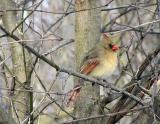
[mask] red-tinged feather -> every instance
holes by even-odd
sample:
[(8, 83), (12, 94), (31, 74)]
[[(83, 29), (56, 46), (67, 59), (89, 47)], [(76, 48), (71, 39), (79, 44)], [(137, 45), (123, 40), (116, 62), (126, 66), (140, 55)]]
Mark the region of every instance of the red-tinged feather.
[[(87, 75), (93, 71), (96, 66), (97, 68), (97, 66), (99, 63), (98, 59), (94, 59), (96, 58), (88, 60), (86, 64), (81, 67), (81, 71), (79, 71), (83, 74)], [(79, 96), (81, 87), (79, 86), (75, 86), (73, 90), (69, 92), (69, 96), (70, 96), (67, 103), (68, 106), (73, 105), (75, 102), (77, 97)]]
[(74, 105), (75, 102), (77, 97), (79, 96), (80, 92), (81, 86), (77, 86), (79, 85), (75, 86), (76, 87), (67, 94), (69, 94), (69, 98), (67, 104), (67, 106)]
[(99, 61), (96, 59), (89, 59), (91, 60), (87, 60), (89, 61), (84, 65), (81, 67), (81, 71), (79, 71), (83, 74), (86, 74), (87, 75), (93, 71), (95, 67), (99, 64)]

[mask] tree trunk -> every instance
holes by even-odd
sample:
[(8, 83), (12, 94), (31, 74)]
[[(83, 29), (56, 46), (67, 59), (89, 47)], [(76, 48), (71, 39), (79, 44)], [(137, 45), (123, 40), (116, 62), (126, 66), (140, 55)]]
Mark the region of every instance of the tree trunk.
[[(29, 54), (20, 44), (16, 43), (12, 43), (11, 45), (10, 43), (12, 57), (13, 69), (13, 73), (17, 80), (18, 79), (21, 83), (21, 85), (17, 82), (14, 83), (16, 84), (14, 89), (18, 89), (22, 90), (26, 88), (23, 87), (28, 87), (30, 86), (30, 82), (31, 81), (27, 80), (28, 74), (30, 70), (31, 66), (31, 59)], [(28, 92), (22, 92), (18, 91), (20, 92), (14, 92), (14, 94), (12, 94), (11, 100), (14, 99), (12, 102), (17, 112), (17, 116), (15, 113), (15, 110), (12, 110), (12, 114), (16, 122), (20, 122), (25, 119), (28, 114), (29, 116), (30, 110), (30, 93)], [(4, 14), (2, 18), (3, 24), (6, 29), (7, 30), (11, 32), (16, 26), (20, 20), (19, 20), (16, 12), (14, 11), (9, 11)], [(1, 0), (1, 8), (4, 8), (1, 10), (10, 9), (16, 9), (15, 3), (11, 0)], [(20, 29), (19, 27), (14, 33), (20, 37), (23, 38), (23, 32), (19, 33), (20, 31)], [(8, 42), (13, 42), (16, 41), (12, 39), (8, 37)], [(16, 31), (18, 30), (19, 28), (19, 31)]]
[[(75, 19), (75, 37), (76, 47), (75, 45), (76, 53), (76, 70), (79, 71), (81, 63), (87, 51), (89, 51), (100, 38), (100, 10), (98, 9), (92, 9), (99, 6), (99, 1), (95, 0), (76, 0), (75, 7), (76, 11), (79, 11), (81, 12), (76, 12)], [(95, 85), (96, 86), (92, 86), (91, 83), (86, 83), (85, 81), (84, 85), (81, 90), (80, 95), (76, 103), (75, 108), (75, 115), (79, 118), (83, 117), (87, 117), (98, 114), (98, 104), (97, 102), (99, 98), (99, 86)], [(86, 124), (93, 123), (91, 124), (97, 123), (94, 119), (93, 121), (86, 122), (88, 123)], [(79, 10), (83, 10), (85, 11), (81, 11)]]

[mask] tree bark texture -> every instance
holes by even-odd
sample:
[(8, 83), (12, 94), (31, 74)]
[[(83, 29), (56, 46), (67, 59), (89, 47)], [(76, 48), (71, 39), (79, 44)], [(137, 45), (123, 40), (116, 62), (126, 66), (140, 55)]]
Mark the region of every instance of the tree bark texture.
[[(76, 70), (79, 71), (81, 64), (82, 61), (87, 51), (88, 52), (95, 44), (95, 43), (99, 41), (100, 37), (100, 10), (95, 8), (99, 6), (99, 1), (97, 0), (76, 0), (75, 4), (75, 8), (77, 12), (75, 14), (75, 38), (76, 46), (75, 44), (76, 54)], [(97, 102), (99, 98), (99, 86), (95, 85), (96, 86), (92, 86), (91, 83), (86, 83), (85, 81), (84, 85), (81, 90), (80, 95), (76, 103), (75, 108), (75, 115), (80, 118), (83, 117), (87, 117), (98, 114), (98, 102)], [(95, 120), (91, 121), (93, 120), (84, 123), (88, 124), (93, 123), (91, 124), (98, 123)], [(75, 85), (77, 83), (76, 81)], [(83, 10), (85, 11), (80, 11)]]
[[(21, 85), (17, 82), (15, 82), (15, 89), (19, 89), (21, 90), (26, 89), (23, 87), (28, 87), (30, 86), (30, 82), (27, 78), (31, 67), (31, 59), (29, 54), (20, 44), (16, 43), (11, 43), (10, 45), (12, 57), (13, 69), (13, 73), (17, 80), (19, 80), (20, 83), (21, 81)], [(13, 109), (12, 114), (14, 118), (17, 122), (22, 121), (30, 112), (30, 93), (28, 92), (14, 92), (11, 99), (14, 99), (13, 101), (13, 106), (14, 105), (18, 115), (15, 114), (14, 110)], [(11, 11), (4, 13), (2, 18), (3, 24), (6, 29), (7, 30), (11, 32), (16, 26), (20, 20), (18, 17), (16, 12), (14, 11)], [(2, 10), (11, 9), (16, 9), (16, 7), (15, 3), (11, 0), (1, 0), (1, 6)], [(13, 33), (17, 35), (23, 39), (24, 35), (21, 31), (19, 26), (19, 28), (14, 32)], [(16, 41), (12, 39), (8, 37), (8, 42), (13, 42)], [(14, 102), (14, 100), (16, 100), (16, 102)], [(18, 116), (18, 119), (17, 117)]]

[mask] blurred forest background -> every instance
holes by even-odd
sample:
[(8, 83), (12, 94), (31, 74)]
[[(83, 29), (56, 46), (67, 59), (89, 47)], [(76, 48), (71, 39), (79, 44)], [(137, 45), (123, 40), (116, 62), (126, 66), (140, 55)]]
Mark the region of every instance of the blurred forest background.
[[(91, 11), (96, 11), (101, 16), (100, 23), (100, 29), (94, 29), (97, 30), (102, 33), (107, 33), (114, 43), (119, 44), (122, 48), (118, 55), (118, 68), (111, 77), (107, 78), (107, 82), (114, 86), (110, 87), (112, 95), (110, 97), (102, 93), (103, 100), (110, 98), (110, 100), (104, 103), (104, 109), (103, 118), (108, 118), (102, 123), (113, 124), (111, 123), (130, 124), (147, 124), (158, 123), (160, 118), (160, 100), (159, 95), (160, 81), (159, 77), (160, 71), (160, 0), (85, 0), (0, 0), (0, 86), (0, 123), (5, 124), (23, 124), (28, 123), (47, 124), (70, 123), (84, 123), (89, 124), (88, 120), (92, 120), (100, 118), (98, 115), (90, 114), (82, 118), (75, 115), (73, 110), (75, 106), (67, 106), (69, 91), (73, 89), (74, 85), (74, 80), (76, 69), (76, 49), (75, 45), (76, 39), (75, 34), (77, 24), (75, 24), (76, 14), (84, 12), (84, 15), (81, 21), (85, 20), (85, 12)], [(82, 4), (89, 4), (95, 1), (94, 7), (82, 9), (76, 10), (75, 6), (76, 2)], [(121, 102), (123, 97), (125, 97), (126, 102)], [(88, 99), (92, 99), (90, 96), (84, 96)], [(116, 119), (110, 118), (116, 115)], [(90, 27), (94, 28), (91, 22)], [(91, 33), (89, 37), (93, 37)], [(85, 103), (83, 107), (87, 107)], [(132, 104), (129, 103), (130, 100)], [(121, 108), (116, 108), (118, 106)]]

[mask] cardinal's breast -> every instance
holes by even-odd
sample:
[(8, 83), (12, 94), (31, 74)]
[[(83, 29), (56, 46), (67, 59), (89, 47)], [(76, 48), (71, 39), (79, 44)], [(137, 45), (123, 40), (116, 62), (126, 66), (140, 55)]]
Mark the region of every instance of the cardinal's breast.
[(96, 77), (110, 76), (115, 70), (117, 66), (117, 54), (112, 52), (110, 53), (108, 53), (104, 56), (100, 58), (100, 62), (98, 66), (97, 64), (97, 67), (92, 71), (94, 72), (90, 73), (91, 76)]

